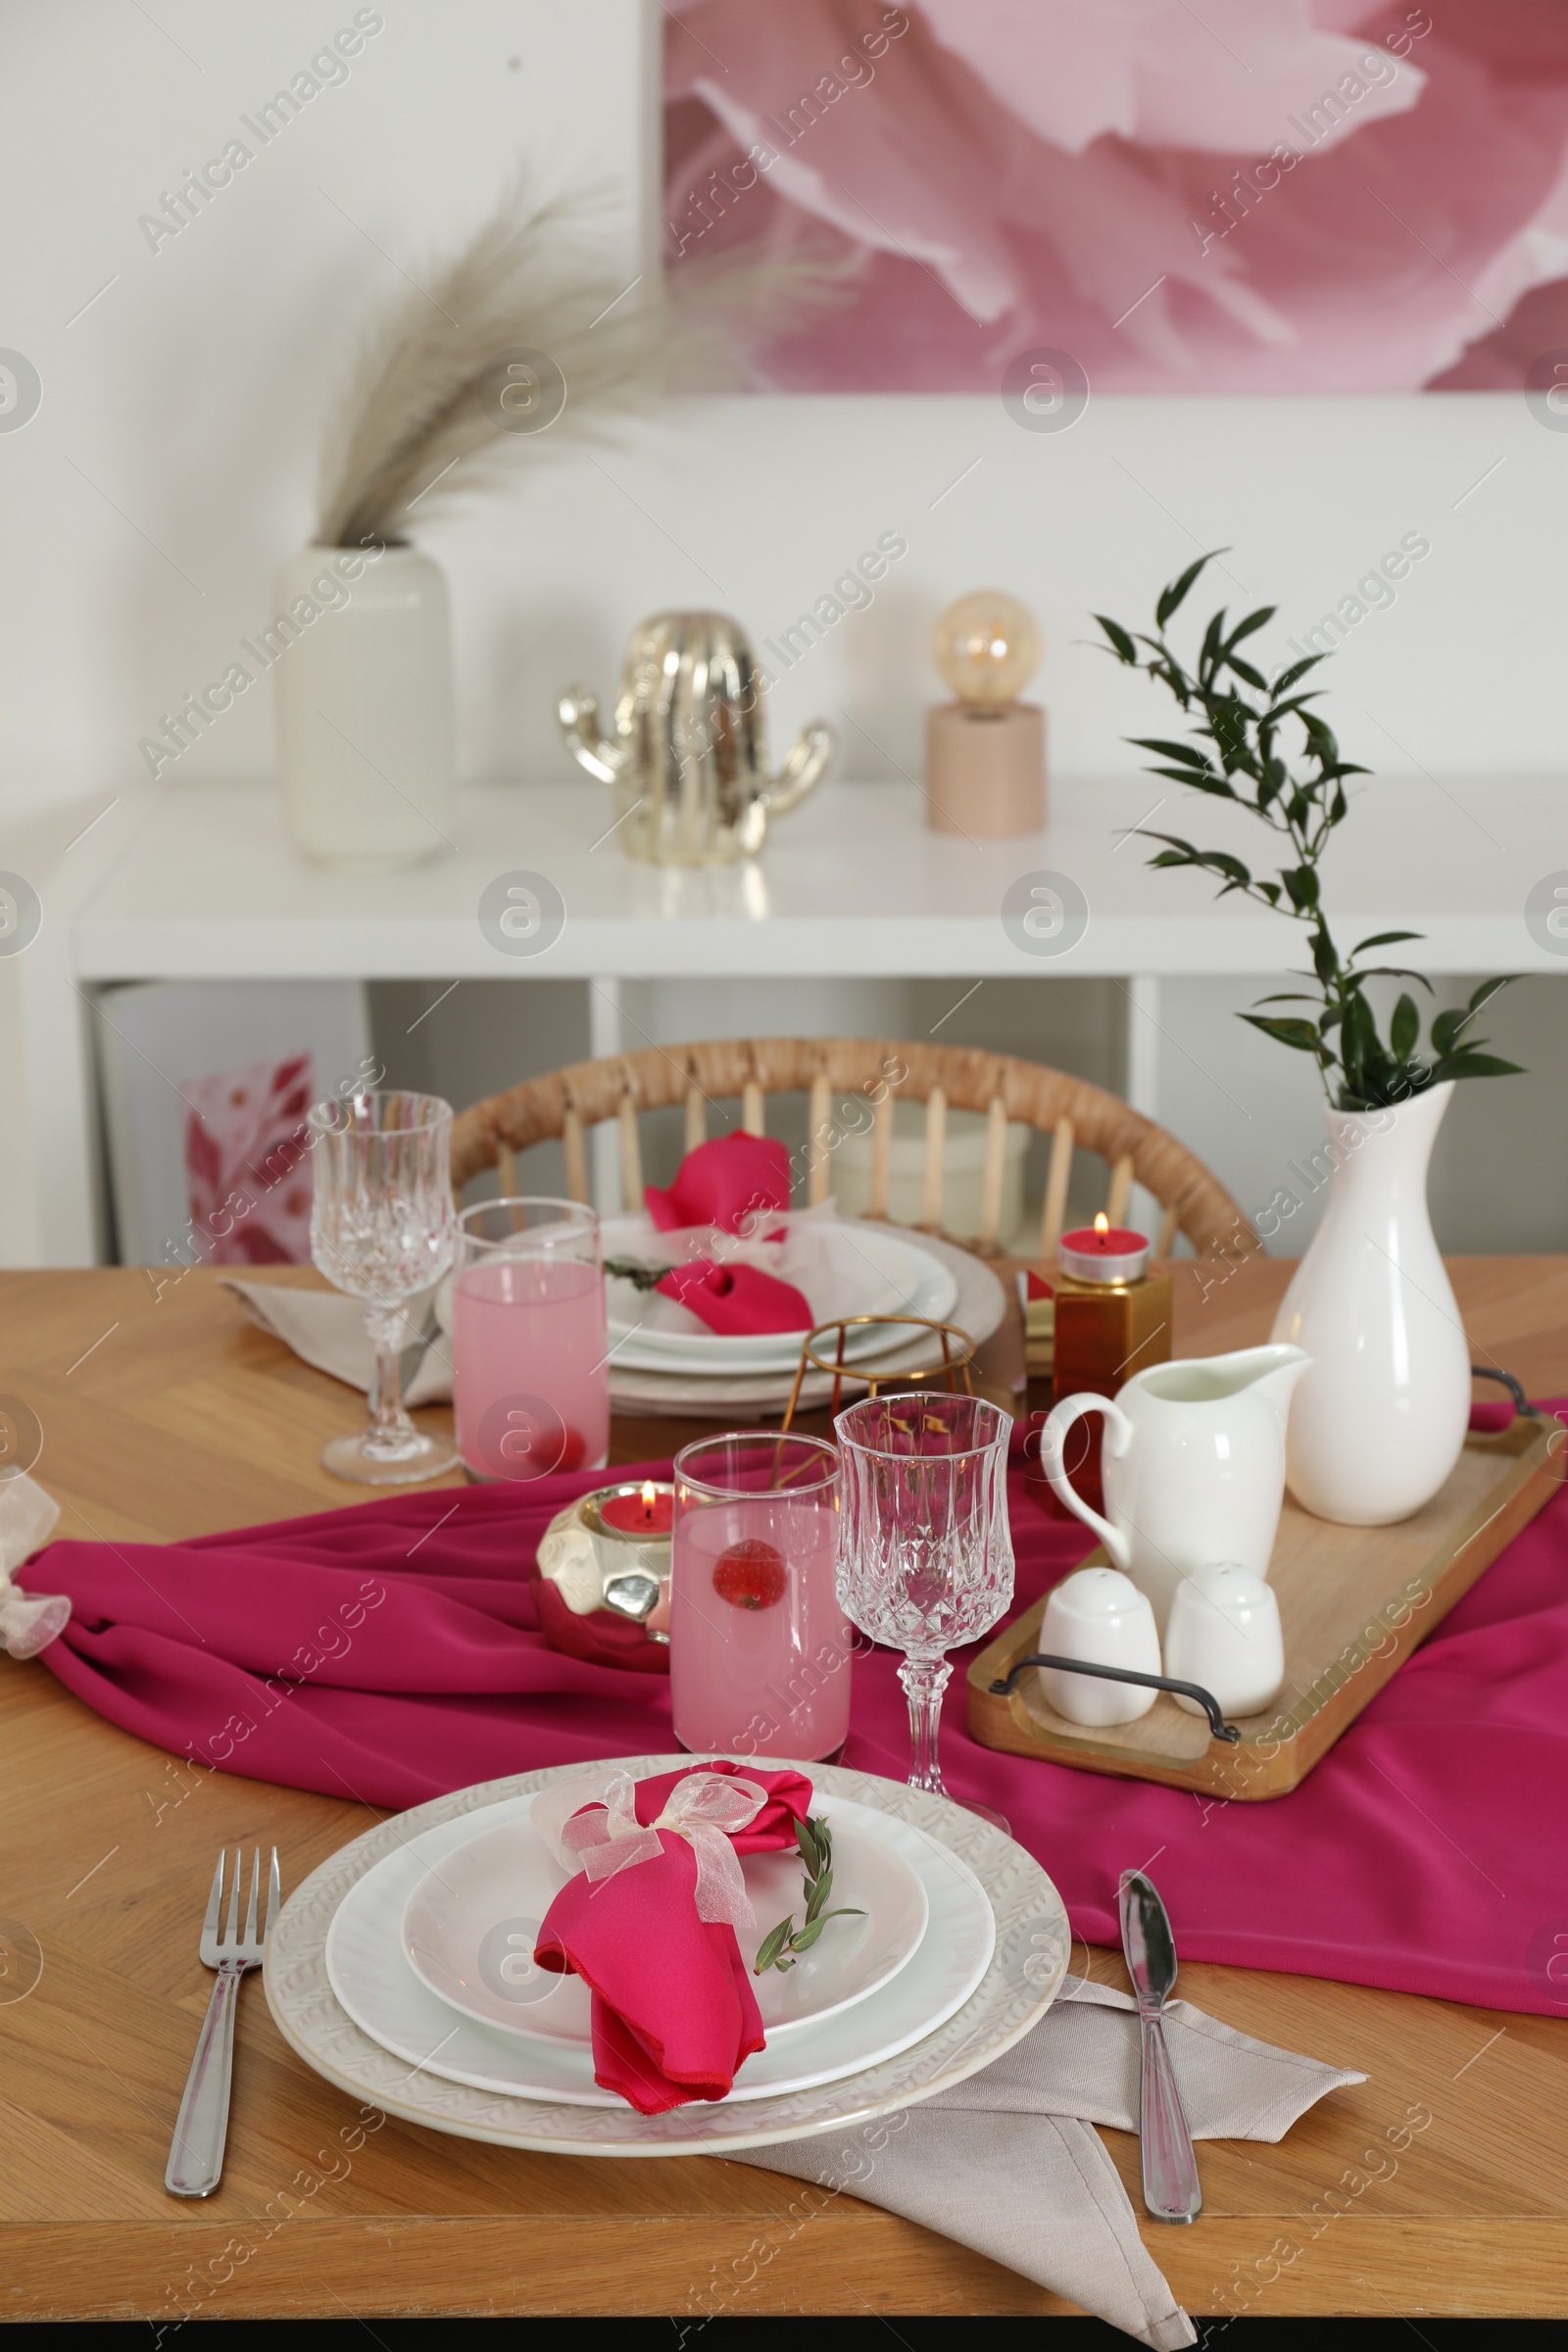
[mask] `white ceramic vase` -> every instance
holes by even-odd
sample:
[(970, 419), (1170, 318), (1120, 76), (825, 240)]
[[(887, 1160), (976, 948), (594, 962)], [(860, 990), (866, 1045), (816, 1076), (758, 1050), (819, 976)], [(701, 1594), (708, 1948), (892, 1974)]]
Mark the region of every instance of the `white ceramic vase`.
[(1298, 1502), (1321, 1518), (1370, 1527), (1397, 1522), (1416, 1512), (1446, 1482), (1464, 1443), (1470, 1403), (1469, 1349), (1457, 1306), (1431, 1228), (1426, 1196), (1427, 1163), (1454, 1083), (1449, 1080), (1393, 1108), (1364, 1112), (1326, 1111), (1332, 1167), (1328, 1207), (1276, 1316), (1272, 1337), (1302, 1348), (1314, 1360), (1294, 1394), (1287, 1436), (1287, 1484)]
[(381, 874), (420, 862), (449, 849), (454, 828), (453, 711), (450, 615), (444, 574), (432, 561), (412, 547), (332, 548), (311, 546), (289, 559), (277, 576), (277, 614), (254, 650), (271, 665), (276, 683), (280, 785), (285, 825), (294, 842), (314, 862), (341, 871)]

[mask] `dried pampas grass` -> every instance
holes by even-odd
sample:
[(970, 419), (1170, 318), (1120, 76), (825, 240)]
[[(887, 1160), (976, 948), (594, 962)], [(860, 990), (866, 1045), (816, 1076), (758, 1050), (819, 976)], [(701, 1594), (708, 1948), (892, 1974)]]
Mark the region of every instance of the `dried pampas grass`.
[[(520, 190), (485, 223), (459, 256), (388, 312), (362, 353), (323, 469), (317, 543), (331, 546), (405, 539), (413, 512), (503, 481), (515, 469), (519, 445), (600, 440), (669, 389), (727, 389), (740, 379), (751, 340), (779, 332), (780, 320), (846, 298), (856, 270), (802, 250), (785, 260), (736, 259), (682, 271), (678, 296), (611, 274), (604, 251), (608, 194), (568, 197), (532, 205)], [(524, 349), (547, 354), (565, 381), (565, 406), (544, 431), (505, 430), (496, 419), (494, 369), (500, 355)]]

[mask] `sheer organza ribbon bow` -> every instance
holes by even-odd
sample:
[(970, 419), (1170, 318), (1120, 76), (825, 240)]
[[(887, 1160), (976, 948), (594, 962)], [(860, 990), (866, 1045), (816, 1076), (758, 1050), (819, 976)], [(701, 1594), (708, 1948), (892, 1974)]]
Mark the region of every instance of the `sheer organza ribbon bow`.
[(695, 1900), (699, 1918), (754, 1933), (757, 1924), (731, 1836), (749, 1826), (768, 1800), (767, 1791), (755, 1781), (695, 1770), (677, 1782), (657, 1821), (645, 1826), (636, 1820), (633, 1777), (620, 1769), (608, 1775), (583, 1775), (550, 1786), (535, 1798), (530, 1818), (561, 1864), (597, 1882), (662, 1854), (660, 1831), (673, 1831), (691, 1843), (697, 1862)]
[(61, 1594), (29, 1594), (12, 1583), (13, 1574), (48, 1540), (61, 1514), (57, 1503), (24, 1472), (0, 1481), (0, 1649), (17, 1659), (34, 1656), (61, 1633), (71, 1616), (71, 1599)]

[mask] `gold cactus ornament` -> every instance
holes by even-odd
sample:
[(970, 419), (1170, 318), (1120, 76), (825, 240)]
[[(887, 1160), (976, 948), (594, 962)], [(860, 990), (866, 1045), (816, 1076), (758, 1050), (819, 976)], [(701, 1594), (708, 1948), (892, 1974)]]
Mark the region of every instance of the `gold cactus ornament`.
[(692, 866), (726, 862), (758, 855), (770, 818), (797, 807), (826, 774), (837, 749), (835, 733), (823, 720), (812, 720), (796, 738), (776, 774), (768, 770), (760, 690), (751, 646), (740, 624), (721, 612), (668, 611), (652, 616), (633, 633), (624, 660), (612, 735), (601, 729), (597, 699), (586, 687), (571, 687), (559, 698), (558, 716), (566, 744), (586, 772), (615, 789), (617, 836), (629, 857), (659, 864)]

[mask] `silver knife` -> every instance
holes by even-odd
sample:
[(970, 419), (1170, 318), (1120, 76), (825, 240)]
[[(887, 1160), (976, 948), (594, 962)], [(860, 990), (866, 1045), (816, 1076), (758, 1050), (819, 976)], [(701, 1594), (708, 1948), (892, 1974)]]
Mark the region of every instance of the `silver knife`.
[(1143, 2190), (1147, 2209), (1153, 2218), (1172, 2223), (1191, 2223), (1201, 2209), (1201, 2195), (1195, 2153), (1165, 2041), (1161, 2013), (1176, 1982), (1177, 1966), (1173, 1936), (1166, 1910), (1153, 1885), (1143, 1872), (1123, 1872), (1119, 1891), (1120, 1925), (1124, 1954), (1137, 1998), (1142, 2041), (1140, 2138)]

